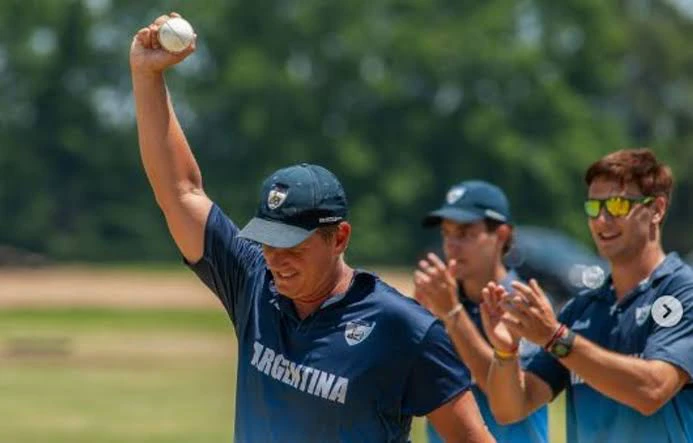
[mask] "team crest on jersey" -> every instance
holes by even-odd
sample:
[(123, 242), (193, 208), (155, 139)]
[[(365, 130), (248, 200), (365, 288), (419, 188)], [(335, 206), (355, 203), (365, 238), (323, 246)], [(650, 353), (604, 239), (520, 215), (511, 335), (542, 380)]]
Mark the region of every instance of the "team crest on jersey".
[(652, 304), (649, 304), (641, 307), (637, 307), (635, 311), (635, 321), (638, 326), (642, 326), (646, 321), (648, 318), (651, 311)]
[(274, 210), (280, 207), (285, 201), (288, 195), (288, 189), (281, 186), (275, 185), (269, 192), (267, 200), (267, 204), (270, 210)]
[(463, 187), (457, 187), (452, 189), (447, 193), (446, 198), (447, 203), (451, 205), (455, 203), (461, 198), (462, 198), (466, 191), (467, 190)]
[(346, 328), (344, 334), (346, 341), (348, 345), (353, 346), (360, 343), (366, 339), (370, 334), (375, 326), (375, 322), (372, 323), (360, 320), (355, 321), (351, 321), (346, 324)]

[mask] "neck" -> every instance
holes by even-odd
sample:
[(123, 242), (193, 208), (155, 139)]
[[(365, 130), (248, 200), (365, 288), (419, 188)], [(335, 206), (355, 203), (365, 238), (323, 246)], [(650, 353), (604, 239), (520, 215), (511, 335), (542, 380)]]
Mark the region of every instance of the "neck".
[(306, 297), (299, 299), (294, 299), (293, 303), (300, 320), (304, 319), (319, 309), (322, 304), (328, 299), (333, 296), (345, 293), (349, 288), (355, 271), (347, 265), (341, 258), (337, 265), (325, 281), (315, 292), (315, 296), (311, 297)]
[(507, 277), (507, 270), (502, 263), (498, 263), (482, 274), (465, 279), (462, 284), (466, 297), (473, 302), (477, 304), (481, 302), (481, 293), (482, 291), (490, 281), (498, 283)]
[(644, 279), (650, 276), (657, 267), (665, 258), (665, 254), (660, 244), (648, 245), (640, 254), (633, 254), (623, 260), (613, 261), (610, 263), (612, 272), (612, 280), (616, 295), (616, 297), (619, 301), (632, 290)]

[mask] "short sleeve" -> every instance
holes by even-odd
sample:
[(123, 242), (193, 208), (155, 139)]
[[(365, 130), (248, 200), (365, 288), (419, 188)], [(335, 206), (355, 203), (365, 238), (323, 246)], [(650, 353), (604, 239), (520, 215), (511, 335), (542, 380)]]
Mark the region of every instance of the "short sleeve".
[(672, 326), (662, 326), (654, 322), (652, 331), (647, 340), (643, 354), (643, 358), (650, 360), (662, 360), (673, 364), (685, 371), (693, 380), (693, 283), (689, 283), (679, 289), (671, 292), (671, 296), (678, 300), (682, 309), (682, 316), (679, 322)]
[(249, 311), (249, 307), (252, 301), (251, 297), (254, 292), (249, 286), (255, 282), (265, 263), (260, 249), (255, 243), (237, 236), (239, 231), (237, 227), (221, 210), (217, 205), (213, 205), (207, 220), (205, 231), (205, 241), (203, 257), (195, 264), (186, 263), (197, 275), (219, 298), (230, 316), (237, 330)]
[[(554, 398), (568, 386), (570, 379), (570, 371), (566, 368), (554, 357), (549, 353), (537, 346), (538, 349), (528, 358), (522, 362), (526, 372), (530, 372), (537, 376), (549, 385), (552, 391)], [(576, 299), (574, 298), (564, 305), (559, 314), (558, 322), (569, 325), (573, 323), (576, 313)]]
[(471, 387), (471, 379), (469, 370), (459, 359), (447, 334), (442, 325), (439, 321), (435, 321), (429, 329), (419, 346), (419, 350), (406, 383), (403, 405), (403, 413), (420, 416), (428, 414)]
[(520, 364), (524, 369), (529, 363), (535, 355), (542, 351), (542, 348), (538, 345), (523, 338), (519, 342), (519, 350)]

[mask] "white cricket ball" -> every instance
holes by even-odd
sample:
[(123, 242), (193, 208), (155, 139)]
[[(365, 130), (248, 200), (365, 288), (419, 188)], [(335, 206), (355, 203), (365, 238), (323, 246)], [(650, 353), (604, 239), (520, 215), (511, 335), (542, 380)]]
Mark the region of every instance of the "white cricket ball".
[(178, 17), (175, 17), (168, 20), (163, 24), (160, 27), (158, 31), (158, 40), (163, 48), (172, 53), (178, 53), (188, 48), (193, 41), (194, 37), (194, 31), (189, 22), (182, 18)]

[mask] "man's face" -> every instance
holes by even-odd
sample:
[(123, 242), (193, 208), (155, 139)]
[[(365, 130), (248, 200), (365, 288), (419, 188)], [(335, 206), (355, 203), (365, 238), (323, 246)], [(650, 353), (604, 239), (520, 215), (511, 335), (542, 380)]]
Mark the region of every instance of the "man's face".
[[(648, 242), (655, 239), (655, 232), (659, 219), (654, 219), (655, 214), (654, 203), (649, 205), (634, 203), (628, 215), (621, 217), (615, 217), (610, 215), (603, 206), (596, 218), (587, 218), (592, 237), (599, 252), (602, 256), (611, 262), (616, 262), (626, 260), (640, 253)], [(636, 184), (632, 183), (621, 185), (618, 180), (603, 178), (596, 178), (588, 188), (588, 199), (604, 199), (615, 196), (634, 198), (644, 197)]]
[(502, 248), (498, 237), (497, 232), (489, 232), (484, 221), (469, 223), (460, 223), (445, 219), (441, 222), (441, 234), (443, 242), (443, 249), (447, 260), (456, 259), (458, 264), (458, 272), (456, 276), (459, 280), (463, 280), (485, 275), (490, 267), (494, 265)]
[(263, 254), (267, 265), (273, 277), (278, 292), (292, 300), (308, 302), (326, 296), (325, 291), (329, 291), (341, 253), (343, 252), (351, 230), (340, 228), (333, 237), (326, 239), (317, 232), (314, 233), (300, 244), (291, 248), (275, 248), (263, 244)]

